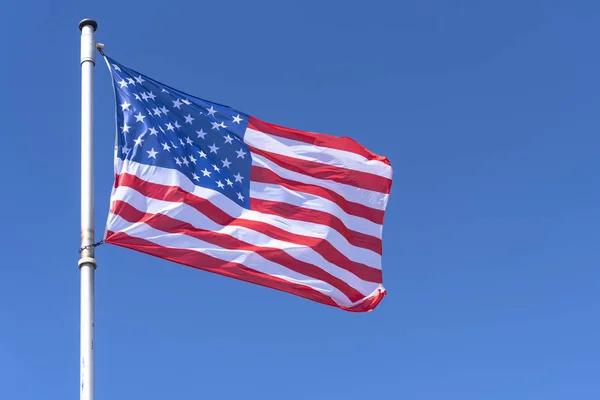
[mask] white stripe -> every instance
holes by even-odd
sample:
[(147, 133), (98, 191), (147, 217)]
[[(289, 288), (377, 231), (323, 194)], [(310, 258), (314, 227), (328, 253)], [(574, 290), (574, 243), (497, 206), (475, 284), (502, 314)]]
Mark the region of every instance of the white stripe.
[(339, 305), (346, 306), (351, 304), (350, 300), (336, 288), (325, 282), (308, 277), (265, 259), (254, 252), (243, 250), (232, 250), (224, 249), (198, 239), (183, 235), (169, 234), (153, 228), (144, 223), (138, 223), (132, 224), (118, 216), (112, 215), (113, 225), (111, 231), (116, 232), (122, 232), (133, 237), (146, 240), (166, 248), (181, 249), (208, 255), (227, 262), (239, 263), (253, 270), (312, 288), (330, 297)]
[[(245, 209), (227, 197), (213, 190), (197, 186), (181, 173), (173, 169), (152, 166), (129, 161), (124, 161), (120, 167), (122, 173), (128, 173), (152, 183), (168, 186), (176, 186), (196, 196), (206, 199), (231, 217), (266, 223), (290, 233), (326, 240), (352, 261), (358, 262), (374, 268), (381, 269), (381, 255), (370, 250), (350, 245), (346, 239), (335, 230), (324, 225), (301, 221), (290, 220), (276, 215), (264, 214), (256, 211)], [(358, 232), (366, 233), (362, 230), (357, 229)]]
[[(238, 226), (224, 226), (216, 223), (198, 211), (184, 203), (169, 202), (148, 198), (131, 188), (127, 187), (118, 187), (113, 200), (122, 200), (142, 212), (152, 214), (163, 214), (175, 219), (186, 222), (196, 228), (230, 236), (255, 246), (266, 248), (274, 248), (283, 250), (294, 258), (314, 265), (348, 284), (365, 295), (372, 292), (375, 283), (363, 281), (350, 272), (326, 260), (319, 254), (309, 247), (274, 239), (251, 229)], [(115, 227), (111, 225), (108, 230), (116, 231)]]
[(381, 238), (382, 234), (382, 225), (375, 223), (364, 218), (348, 214), (335, 203), (329, 200), (313, 195), (292, 190), (285, 187), (274, 184), (269, 184), (258, 182), (252, 182), (250, 189), (250, 194), (252, 198), (281, 202), (308, 209), (322, 211), (338, 217), (348, 229), (367, 234), (376, 238)]
[(252, 165), (265, 168), (273, 171), (279, 176), (283, 178), (314, 185), (329, 189), (336, 192), (348, 201), (357, 203), (379, 210), (385, 210), (389, 195), (340, 183), (335, 181), (316, 178), (286, 169), (274, 163), (266, 158), (255, 153), (252, 153)]
[(295, 158), (344, 168), (373, 174), (390, 179), (392, 178), (392, 170), (391, 166), (378, 160), (370, 160), (358, 154), (346, 151), (313, 145), (295, 140), (267, 134), (247, 127), (244, 137), (244, 142), (253, 147), (274, 153)]

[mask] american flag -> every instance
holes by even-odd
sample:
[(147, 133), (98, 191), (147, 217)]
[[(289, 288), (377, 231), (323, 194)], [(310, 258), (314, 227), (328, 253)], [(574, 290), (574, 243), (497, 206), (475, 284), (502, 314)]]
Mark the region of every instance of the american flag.
[(363, 312), (375, 309), (386, 293), (382, 283), (382, 233), (384, 214), (392, 182), (392, 168), (387, 158), (375, 154), (351, 139), (290, 129), (262, 121), (235, 109), (190, 95), (161, 83), (104, 56), (112, 77), (116, 100), (115, 180), (104, 239), (106, 243), (121, 246), (195, 268), (279, 290), (349, 311)]

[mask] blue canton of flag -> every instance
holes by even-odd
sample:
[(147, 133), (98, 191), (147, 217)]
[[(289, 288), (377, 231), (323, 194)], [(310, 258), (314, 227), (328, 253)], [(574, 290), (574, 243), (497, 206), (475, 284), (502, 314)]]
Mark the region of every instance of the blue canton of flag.
[(248, 147), (242, 142), (248, 121), (248, 116), (231, 108), (195, 97), (170, 87), (126, 67), (106, 56), (113, 79), (118, 106), (117, 113), (118, 136), (116, 152), (117, 157), (123, 160), (129, 160), (144, 164), (175, 169), (186, 175), (197, 185), (218, 191), (244, 207), (249, 208), (249, 189), (251, 161)]

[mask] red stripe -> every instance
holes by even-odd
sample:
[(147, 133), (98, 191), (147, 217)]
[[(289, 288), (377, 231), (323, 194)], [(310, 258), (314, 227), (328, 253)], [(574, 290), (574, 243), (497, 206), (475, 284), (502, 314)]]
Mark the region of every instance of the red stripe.
[(163, 214), (153, 214), (142, 212), (125, 202), (118, 200), (113, 203), (111, 212), (132, 223), (144, 223), (160, 231), (173, 234), (190, 236), (225, 249), (249, 251), (255, 253), (268, 260), (309, 277), (328, 283), (342, 292), (354, 303), (365, 296), (347, 283), (312, 264), (295, 259), (283, 250), (270, 247), (259, 247), (235, 238), (229, 235), (198, 228), (184, 221), (175, 219)]
[(279, 185), (295, 191), (311, 194), (324, 198), (333, 202), (348, 214), (366, 219), (379, 225), (383, 224), (384, 216), (384, 211), (375, 209), (362, 204), (349, 201), (335, 191), (315, 185), (300, 182), (280, 177), (274, 172), (266, 168), (256, 166), (252, 166), (251, 173), (251, 180), (258, 182)]
[(347, 137), (338, 137), (330, 135), (302, 131), (284, 127), (261, 121), (251, 116), (248, 124), (248, 128), (272, 135), (290, 139), (323, 147), (334, 149), (342, 150), (358, 154), (370, 160), (378, 160), (388, 165), (392, 165), (386, 157), (378, 155), (372, 152), (352, 139)]
[(251, 208), (262, 213), (276, 215), (289, 219), (314, 223), (328, 226), (334, 229), (344, 236), (352, 246), (364, 248), (382, 255), (382, 243), (381, 239), (362, 233), (351, 230), (346, 227), (342, 220), (334, 215), (322, 211), (304, 208), (287, 203), (271, 201), (261, 199), (251, 198), (250, 201)]
[(162, 247), (146, 240), (133, 237), (121, 232), (115, 233), (108, 230), (107, 234), (106, 243), (120, 246), (161, 258), (180, 264), (236, 279), (274, 289), (345, 310), (355, 312), (366, 312), (371, 311), (378, 305), (385, 295), (385, 290), (357, 305), (349, 308), (337, 305), (331, 298), (307, 286), (291, 282), (247, 268), (241, 264), (232, 262), (226, 262), (220, 259), (200, 253), (186, 250)]
[(385, 194), (389, 194), (391, 187), (391, 179), (365, 172), (348, 169), (340, 167), (307, 160), (300, 159), (279, 154), (255, 148), (247, 144), (251, 152), (262, 156), (283, 168), (318, 179), (329, 180), (355, 187)]
[(223, 226), (238, 226), (245, 227), (266, 235), (272, 238), (309, 247), (333, 264), (352, 273), (362, 280), (378, 283), (382, 283), (382, 271), (350, 260), (326, 240), (292, 233), (263, 222), (255, 221), (232, 217), (206, 199), (192, 194), (176, 186), (168, 186), (151, 183), (143, 180), (134, 175), (124, 173), (117, 177), (118, 185), (131, 187), (146, 197), (172, 202), (184, 203), (197, 210), (216, 223)]
[(362, 312), (370, 311), (376, 307), (383, 297), (385, 292), (375, 298), (367, 300), (357, 306), (350, 308), (341, 307), (326, 295), (307, 286), (291, 282), (248, 268), (241, 264), (222, 260), (202, 253), (180, 249), (162, 247), (146, 240), (133, 237), (121, 232), (115, 233), (109, 231), (105, 242), (127, 248), (184, 265), (217, 274), (274, 289), (327, 305), (344, 309), (349, 311)]

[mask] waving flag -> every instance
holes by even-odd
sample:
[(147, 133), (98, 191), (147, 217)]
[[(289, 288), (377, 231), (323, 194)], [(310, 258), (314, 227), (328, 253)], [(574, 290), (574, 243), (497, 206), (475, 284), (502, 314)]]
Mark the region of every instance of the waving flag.
[(373, 153), (351, 139), (294, 130), (261, 121), (235, 109), (198, 98), (168, 86), (105, 57), (114, 82), (117, 114), (117, 135), (115, 151), (115, 183), (111, 196), (111, 206), (105, 233), (105, 241), (181, 264), (279, 290), (350, 311), (364, 312), (374, 309), (386, 293), (382, 285), (382, 230), (385, 210), (392, 182), (392, 168), (387, 159)]

